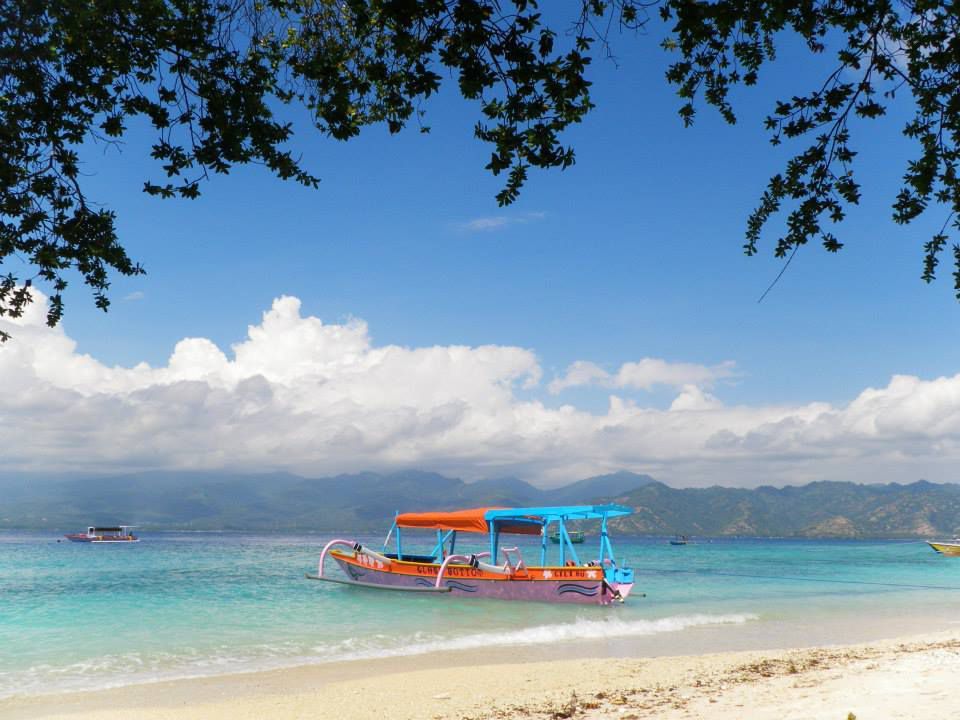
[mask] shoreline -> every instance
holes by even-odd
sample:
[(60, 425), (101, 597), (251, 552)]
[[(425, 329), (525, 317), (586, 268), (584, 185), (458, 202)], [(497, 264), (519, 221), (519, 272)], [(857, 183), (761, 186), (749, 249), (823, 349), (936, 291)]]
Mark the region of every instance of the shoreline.
[(375, 720), (408, 718), (465, 719), (524, 717), (535, 718), (742, 718), (747, 707), (752, 718), (849, 717), (944, 717), (955, 710), (953, 668), (960, 659), (960, 629), (941, 632), (854, 644), (768, 650), (742, 650), (702, 654), (539, 660), (546, 652), (525, 653), (514, 648), (440, 653), (418, 656), (413, 663), (410, 656), (300, 666), (292, 668), (147, 683), (102, 690), (10, 698), (0, 701), (0, 715), (8, 719), (106, 720), (121, 714), (149, 720), (204, 718), (298, 718)]
[[(938, 612), (921, 615), (891, 612), (890, 608), (858, 606), (839, 613), (809, 614), (802, 618), (750, 613), (672, 615), (662, 618), (584, 618), (486, 634), (478, 630), (453, 639), (341, 655), (274, 658), (265, 662), (243, 658), (216, 658), (205, 667), (161, 670), (154, 674), (136, 672), (138, 661), (133, 659), (134, 674), (106, 670), (99, 675), (91, 674), (79, 682), (65, 674), (62, 686), (49, 687), (32, 680), (18, 691), (7, 682), (6, 694), (0, 695), (0, 717), (5, 707), (27, 703), (42, 704), (44, 699), (87, 696), (131, 690), (133, 694), (149, 696), (149, 688), (221, 682), (229, 686), (232, 678), (268, 678), (310, 671), (323, 682), (426, 669), (521, 663), (541, 663), (564, 659), (622, 661), (661, 657), (715, 655), (742, 652), (869, 644), (897, 638), (923, 637), (952, 631), (960, 625), (950, 614)], [(587, 626), (565, 636), (566, 631), (581, 623)], [(607, 624), (615, 630), (608, 634)]]

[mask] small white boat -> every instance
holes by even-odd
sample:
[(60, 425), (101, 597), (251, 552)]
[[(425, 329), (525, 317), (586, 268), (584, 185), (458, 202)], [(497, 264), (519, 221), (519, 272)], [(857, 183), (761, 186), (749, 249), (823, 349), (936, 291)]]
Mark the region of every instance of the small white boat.
[(88, 526), (86, 533), (67, 534), (65, 537), (72, 542), (99, 543), (122, 543), (139, 542), (139, 538), (132, 533), (132, 528), (136, 526), (121, 525), (117, 526), (103, 527)]

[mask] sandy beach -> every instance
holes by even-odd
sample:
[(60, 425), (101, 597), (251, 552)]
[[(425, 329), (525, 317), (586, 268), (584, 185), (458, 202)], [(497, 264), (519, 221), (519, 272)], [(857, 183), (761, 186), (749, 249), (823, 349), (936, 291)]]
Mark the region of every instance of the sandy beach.
[(147, 684), (90, 692), (17, 698), (0, 701), (0, 716), (8, 720), (45, 718), (102, 720), (133, 716), (139, 720), (262, 719), (372, 720), (381, 719), (481, 720), (487, 718), (577, 718), (750, 719), (755, 720), (945, 718), (960, 711), (955, 672), (960, 666), (960, 630), (936, 634), (844, 646), (781, 650), (731, 652), (690, 656), (564, 660), (548, 662), (489, 662), (490, 656), (466, 653), (343, 663)]

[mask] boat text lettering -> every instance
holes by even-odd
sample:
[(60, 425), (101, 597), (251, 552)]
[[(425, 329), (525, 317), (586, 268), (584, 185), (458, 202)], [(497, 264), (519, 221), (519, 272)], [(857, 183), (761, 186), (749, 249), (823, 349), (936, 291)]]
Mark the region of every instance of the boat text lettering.
[[(483, 574), (480, 570), (470, 567), (456, 567), (448, 566), (445, 572), (445, 576), (450, 577), (477, 577)], [(438, 566), (426, 565), (418, 565), (416, 570), (419, 575), (437, 575), (439, 570)]]

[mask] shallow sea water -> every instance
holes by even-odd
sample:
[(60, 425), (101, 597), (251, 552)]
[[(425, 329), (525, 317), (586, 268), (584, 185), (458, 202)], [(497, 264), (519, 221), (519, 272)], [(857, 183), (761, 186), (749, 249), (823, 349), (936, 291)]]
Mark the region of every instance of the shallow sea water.
[[(657, 655), (847, 642), (951, 628), (956, 620), (948, 609), (960, 595), (960, 560), (938, 556), (922, 542), (705, 539), (683, 547), (671, 546), (665, 538), (615, 538), (616, 555), (637, 570), (636, 594), (625, 604), (609, 608), (522, 603), (365, 590), (305, 580), (304, 572), (313, 572), (326, 535), (199, 533), (144, 533), (142, 542), (130, 545), (94, 545), (59, 542), (56, 533), (0, 532), (0, 697), (98, 688), (167, 679), (275, 668), (301, 664), (464, 650), (540, 653), (544, 658), (589, 655)], [(579, 549), (583, 560), (595, 549), (590, 537)], [(377, 548), (383, 538), (359, 537), (360, 541)], [(532, 561), (536, 550), (530, 543), (525, 554)]]

